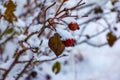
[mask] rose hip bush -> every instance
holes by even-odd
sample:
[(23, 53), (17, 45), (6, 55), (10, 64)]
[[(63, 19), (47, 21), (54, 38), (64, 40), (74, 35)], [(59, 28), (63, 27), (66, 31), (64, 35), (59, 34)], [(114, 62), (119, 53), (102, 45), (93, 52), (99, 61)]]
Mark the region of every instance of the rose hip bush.
[[(24, 80), (22, 79), (30, 80), (35, 79), (38, 73), (33, 70), (35, 66), (39, 68), (39, 65), (44, 62), (52, 61), (65, 56), (69, 56), (64, 54), (64, 52), (66, 52), (70, 53), (70, 49), (75, 47), (73, 46), (76, 46), (81, 45), (85, 43), (89, 45), (90, 46), (97, 47), (101, 47), (107, 45), (111, 46), (110, 47), (114, 46), (115, 42), (120, 38), (119, 32), (120, 32), (119, 28), (118, 28), (120, 20), (120, 11), (119, 6), (120, 2), (117, 0), (110, 0), (105, 3), (101, 4), (95, 3), (87, 3), (83, 0), (74, 0), (76, 1), (70, 0), (23, 0), (0, 0), (0, 79), (3, 80)], [(102, 33), (106, 34), (104, 35), (105, 41), (101, 43), (97, 44), (92, 41), (92, 39), (102, 34)], [(56, 74), (60, 73), (61, 66), (61, 62), (57, 62), (53, 64), (52, 71)], [(91, 23), (97, 24), (97, 29), (99, 26), (101, 30), (92, 32), (92, 34), (87, 30), (93, 30), (92, 26), (90, 26), (92, 28), (86, 29), (88, 28)], [(49, 59), (42, 59), (40, 58), (45, 56), (47, 56), (52, 57)], [(113, 21), (110, 20), (111, 14), (115, 14)], [(106, 3), (107, 4), (111, 6), (110, 8), (104, 8)], [(50, 80), (51, 76), (47, 75), (47, 80)], [(111, 23), (113, 22), (114, 24)]]

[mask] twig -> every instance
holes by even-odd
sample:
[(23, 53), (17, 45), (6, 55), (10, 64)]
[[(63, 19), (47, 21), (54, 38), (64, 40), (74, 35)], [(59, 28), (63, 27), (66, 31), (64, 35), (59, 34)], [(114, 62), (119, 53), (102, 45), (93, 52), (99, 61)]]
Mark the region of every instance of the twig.
[(65, 2), (65, 0), (63, 0), (63, 1), (58, 8), (55, 15), (56, 17), (58, 15), (61, 8)]
[(14, 61), (12, 63), (9, 68), (3, 75), (3, 80), (5, 80), (10, 71), (11, 71), (16, 64), (16, 63), (23, 52), (24, 52), (28, 49), (24, 49), (20, 51), (19, 52), (16, 56)]
[[(80, 38), (76, 40), (80, 40), (80, 39), (82, 36), (85, 30), (86, 29), (88, 24), (85, 24), (81, 30), (79, 37)], [(81, 26), (81, 25), (80, 24), (80, 26)]]
[(13, 38), (16, 33), (15, 31), (11, 36), (7, 38), (4, 42), (0, 43), (0, 45), (3, 45), (4, 44)]
[(24, 40), (26, 43), (28, 39), (34, 35), (38, 33), (38, 31), (34, 32), (27, 36)]
[(105, 21), (108, 26), (108, 28), (110, 31), (110, 33), (111, 31), (112, 33), (111, 26), (108, 21), (105, 17), (102, 17), (104, 21)]
[(29, 61), (22, 71), (19, 73), (16, 79), (16, 80), (20, 80), (19, 79), (28, 67), (31, 63), (33, 60), (33, 59), (32, 57), (30, 61), (29, 59)]
[(4, 71), (8, 71), (6, 69), (2, 68), (0, 68), (0, 70)]
[[(100, 47), (104, 44), (98, 45), (96, 46), (97, 45), (93, 44), (87, 41), (103, 33), (109, 29), (107, 28), (106, 28), (101, 31), (91, 36), (89, 36), (89, 38), (82, 41), (76, 44), (78, 44), (79, 45), (85, 43), (86, 43), (92, 46), (94, 46), (98, 47), (97, 46), (99, 47), (100, 45)], [(106, 44), (105, 42), (104, 45)]]
[(8, 25), (7, 27), (0, 36), (0, 40), (2, 37), (8, 29), (9, 27)]
[(61, 55), (63, 56), (59, 56), (51, 59), (45, 60), (40, 61), (40, 60), (34, 62), (37, 63), (41, 63), (53, 61), (59, 58), (65, 57), (69, 55)]
[(85, 43), (93, 47), (102, 47), (108, 44), (107, 42), (100, 44), (95, 44), (88, 41), (85, 42)]
[(53, 3), (49, 6), (46, 8), (45, 12), (48, 12), (46, 11), (57, 3), (55, 2)]
[[(61, 56), (52, 58), (52, 59), (43, 60), (39, 60), (32, 62), (35, 63), (41, 63), (53, 61), (60, 58), (68, 56), (69, 55), (63, 55)], [(17, 63), (26, 63), (31, 61), (17, 61)]]

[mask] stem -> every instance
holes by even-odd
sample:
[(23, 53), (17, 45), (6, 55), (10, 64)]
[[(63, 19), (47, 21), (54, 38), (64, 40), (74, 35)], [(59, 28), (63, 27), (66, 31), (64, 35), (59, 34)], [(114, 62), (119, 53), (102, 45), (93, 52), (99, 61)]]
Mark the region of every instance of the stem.
[(3, 74), (3, 80), (7, 80), (6, 79), (9, 73), (13, 68), (16, 64), (18, 60), (22, 53), (26, 51), (28, 49), (24, 49), (24, 50), (19, 51), (18, 55), (16, 56), (14, 61), (12, 63), (8, 70)]
[(31, 59), (24, 68), (19, 74), (16, 79), (16, 80), (20, 80), (19, 79), (28, 67), (31, 63), (33, 60), (33, 58), (31, 58)]

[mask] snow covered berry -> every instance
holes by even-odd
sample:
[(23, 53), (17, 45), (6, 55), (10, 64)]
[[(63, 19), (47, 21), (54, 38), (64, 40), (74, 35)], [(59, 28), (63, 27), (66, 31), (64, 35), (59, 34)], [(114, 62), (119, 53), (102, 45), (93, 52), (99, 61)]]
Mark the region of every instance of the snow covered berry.
[(66, 48), (67, 47), (74, 46), (76, 42), (76, 40), (72, 38), (68, 39), (67, 39), (63, 41), (62, 41)]
[(77, 22), (72, 22), (68, 24), (68, 28), (73, 31), (77, 30), (78, 28), (79, 30), (79, 26)]

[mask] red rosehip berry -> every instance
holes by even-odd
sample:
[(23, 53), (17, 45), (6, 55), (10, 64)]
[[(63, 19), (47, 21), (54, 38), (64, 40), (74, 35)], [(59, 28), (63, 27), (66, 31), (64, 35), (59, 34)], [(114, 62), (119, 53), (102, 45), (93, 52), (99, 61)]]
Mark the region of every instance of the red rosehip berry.
[(72, 22), (68, 24), (68, 28), (73, 31), (77, 30), (78, 28), (79, 30), (79, 26), (77, 22)]
[(76, 42), (76, 40), (72, 38), (68, 39), (67, 39), (63, 41), (62, 41), (66, 48), (67, 47), (74, 46)]

